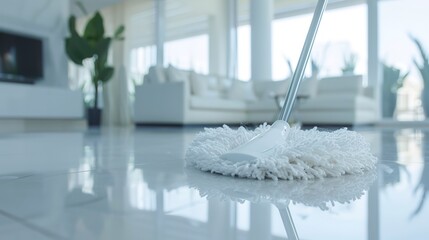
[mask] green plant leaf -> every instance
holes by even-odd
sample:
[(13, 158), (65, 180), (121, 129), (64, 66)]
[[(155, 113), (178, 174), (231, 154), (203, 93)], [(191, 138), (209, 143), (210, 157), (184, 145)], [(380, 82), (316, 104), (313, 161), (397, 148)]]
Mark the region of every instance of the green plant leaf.
[(88, 22), (85, 28), (84, 33), (84, 38), (88, 40), (89, 41), (91, 41), (92, 45), (96, 45), (94, 44), (104, 38), (104, 32), (105, 34), (103, 19), (100, 13), (97, 11), (94, 15)]
[(66, 52), (68, 56), (71, 61), (78, 65), (82, 65), (83, 58), (82, 60), (81, 56), (75, 51), (71, 49), (74, 49), (71, 47), (72, 43), (70, 38), (67, 38), (66, 41)]
[(69, 17), (68, 22), (69, 31), (71, 35), (78, 35), (77, 31), (76, 30), (76, 17), (73, 15)]
[(107, 83), (112, 77), (114, 73), (114, 68), (109, 66), (108, 66), (104, 68), (100, 71), (99, 79), (103, 84)]
[(419, 51), (423, 61), (423, 65), (428, 63), (428, 58), (426, 53), (421, 44), (419, 40), (414, 37), (411, 36), (411, 38), (414, 42), (418, 48)]
[(108, 54), (110, 46), (111, 40), (111, 38), (107, 37), (109, 38), (104, 38), (98, 42), (96, 46), (95, 47), (95, 53), (97, 56), (97, 61), (96, 63), (100, 68), (105, 66), (107, 62)]
[(124, 33), (125, 29), (124, 25), (122, 25), (118, 27), (115, 32), (113, 38), (116, 40), (123, 40), (124, 38), (125, 37), (121, 35)]
[(77, 35), (73, 35), (67, 38), (66, 39), (65, 46), (67, 55), (69, 56), (70, 60), (79, 65), (82, 65), (82, 62), (84, 59), (92, 57), (94, 53), (89, 45), (86, 40)]
[(425, 83), (425, 85), (429, 84), (429, 63), (428, 56), (422, 45), (419, 40), (411, 35), (410, 36), (411, 40), (415, 43), (419, 51), (422, 61), (422, 62), (420, 65), (414, 58), (413, 61), (414, 63), (419, 70), (424, 83)]
[(383, 90), (384, 94), (388, 94), (389, 92), (393, 94), (396, 94), (399, 89), (404, 86), (403, 85), (405, 80), (408, 76), (409, 74), (409, 70), (406, 74), (401, 74), (401, 70), (393, 66), (387, 64), (383, 62)]

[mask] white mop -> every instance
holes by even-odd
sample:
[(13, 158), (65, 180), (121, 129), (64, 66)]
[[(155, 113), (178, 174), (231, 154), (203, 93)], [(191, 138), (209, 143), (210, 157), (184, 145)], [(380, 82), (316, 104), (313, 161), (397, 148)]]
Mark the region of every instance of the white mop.
[(319, 0), (295, 71), (292, 80), (286, 99), (277, 121), (271, 126), (265, 124), (252, 131), (241, 127), (236, 130), (231, 129), (225, 125), (221, 128), (206, 128), (204, 132), (198, 134), (189, 147), (186, 153), (185, 159), (188, 166), (193, 166), (204, 171), (239, 177), (262, 179), (270, 178), (275, 180), (282, 179), (310, 179), (328, 177), (335, 177), (346, 174), (358, 174), (374, 168), (377, 160), (370, 152), (370, 146), (360, 134), (343, 129), (332, 132), (326, 132), (318, 131), (317, 128), (305, 131), (297, 128), (290, 128), (287, 121), (291, 113), (298, 89), (303, 76), (306, 65), (308, 61), (320, 21), (327, 4), (327, 0)]

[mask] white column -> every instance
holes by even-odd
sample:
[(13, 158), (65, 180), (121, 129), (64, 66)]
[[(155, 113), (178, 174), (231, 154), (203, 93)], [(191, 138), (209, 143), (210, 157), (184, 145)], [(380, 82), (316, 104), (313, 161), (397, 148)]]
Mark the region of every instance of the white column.
[(215, 200), (208, 200), (208, 229), (209, 237), (206, 239), (214, 239), (212, 240), (221, 239), (234, 239), (233, 229), (232, 226), (236, 223), (231, 221), (236, 218), (231, 218), (231, 214), (235, 209), (235, 203), (231, 202)]
[(214, 4), (213, 16), (210, 18), (209, 45), (209, 70), (210, 74), (214, 74), (223, 76), (227, 76), (227, 64), (228, 55), (227, 51), (228, 47), (228, 13), (228, 0), (217, 0)]
[(271, 205), (266, 203), (262, 203), (260, 204), (251, 204), (250, 207), (250, 222), (249, 239), (255, 240), (258, 239), (263, 239), (268, 240), (272, 238), (271, 231)]
[(367, 0), (368, 12), (368, 86), (372, 87), (374, 91), (374, 96), (376, 100), (377, 114), (377, 118), (381, 120), (381, 76), (382, 72), (380, 70), (378, 35), (379, 31), (378, 12), (378, 0)]
[(226, 0), (228, 3), (227, 7), (228, 17), (228, 21), (227, 25), (228, 29), (228, 35), (227, 40), (228, 44), (227, 55), (227, 77), (233, 79), (237, 79), (237, 38), (238, 16), (238, 0)]
[(165, 30), (165, 0), (154, 0), (155, 2), (155, 30), (156, 52), (156, 62), (158, 67), (163, 67), (164, 63), (164, 52)]
[(271, 63), (271, 26), (273, 14), (273, 4), (272, 0), (250, 0), (250, 15), (251, 37), (251, 79), (255, 81), (264, 80), (269, 80), (272, 78)]

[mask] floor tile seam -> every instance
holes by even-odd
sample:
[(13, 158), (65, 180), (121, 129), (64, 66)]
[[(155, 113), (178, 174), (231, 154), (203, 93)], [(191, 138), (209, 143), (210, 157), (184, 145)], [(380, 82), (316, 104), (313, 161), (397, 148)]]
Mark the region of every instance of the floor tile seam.
[(46, 229), (30, 222), (22, 218), (3, 210), (4, 209), (0, 209), (0, 215), (1, 215), (7, 219), (33, 232), (36, 232), (50, 239), (61, 240), (66, 240), (69, 239), (65, 237), (50, 231), (51, 230)]
[[(55, 177), (69, 175), (84, 173), (91, 172), (95, 172), (100, 170), (101, 169), (96, 169), (95, 168), (91, 169), (78, 171), (70, 171), (72, 172), (65, 170), (53, 171), (36, 173), (32, 173), (20, 178), (8, 180), (0, 181), (0, 186), (3, 185), (16, 182), (17, 181), (30, 178), (37, 177)], [(122, 170), (127, 170), (128, 166), (124, 167), (121, 167), (103, 168), (103, 170), (111, 170), (115, 171)], [(136, 167), (147, 166), (153, 165), (152, 166), (157, 164), (159, 163), (139, 163), (132, 166)], [(3, 174), (6, 175), (14, 175), (12, 174)]]

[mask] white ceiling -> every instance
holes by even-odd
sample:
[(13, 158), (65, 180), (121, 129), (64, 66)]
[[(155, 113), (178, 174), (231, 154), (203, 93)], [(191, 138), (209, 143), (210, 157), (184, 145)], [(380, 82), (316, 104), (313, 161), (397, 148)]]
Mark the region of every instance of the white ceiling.
[[(81, 0), (85, 7), (88, 12), (92, 12), (105, 7), (124, 1), (125, 0)], [(70, 1), (70, 12), (75, 15), (77, 16), (81, 16), (83, 14), (82, 13), (79, 8), (75, 5), (76, 0), (67, 0)]]
[[(193, 7), (193, 9), (201, 13), (211, 13), (213, 10), (213, 5), (217, 5), (212, 1), (222, 1), (220, 0), (183, 0), (179, 2)], [(143, 1), (154, 1), (152, 0), (81, 0), (84, 4), (88, 11), (91, 12), (104, 7), (120, 2), (127, 1), (127, 2), (134, 1), (142, 2)], [(317, 0), (274, 0), (276, 3), (276, 5), (285, 5), (298, 4), (296, 3), (303, 4), (313, 3)], [(74, 3), (76, 0), (71, 0), (71, 13), (76, 14), (74, 15), (80, 16), (81, 12)], [(242, 3), (246, 3), (250, 0), (237, 0)], [(266, 0), (261, 0), (264, 1)]]

